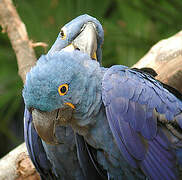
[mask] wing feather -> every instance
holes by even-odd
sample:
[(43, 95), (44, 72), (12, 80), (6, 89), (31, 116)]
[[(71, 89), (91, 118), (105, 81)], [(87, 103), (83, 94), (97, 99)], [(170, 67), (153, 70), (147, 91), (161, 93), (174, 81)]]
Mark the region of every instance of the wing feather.
[[(104, 75), (102, 83), (102, 98), (106, 109), (106, 113), (111, 130), (118, 146), (121, 152), (128, 162), (134, 167), (140, 167), (150, 179), (174, 179), (178, 177), (176, 162), (177, 164), (176, 155), (174, 151), (174, 144), (168, 136), (169, 130), (165, 127), (165, 123), (174, 123), (174, 120), (179, 129), (182, 125), (182, 101), (176, 96), (171, 93), (176, 91), (168, 91), (163, 85), (148, 74), (146, 74), (121, 66), (114, 66), (109, 68)], [(159, 114), (164, 115), (164, 122), (159, 122)], [(165, 128), (165, 133), (163, 132), (163, 128)]]
[(128, 151), (128, 150), (124, 144), (123, 141), (122, 136), (120, 134), (119, 126), (117, 121), (112, 121), (113, 118), (112, 117), (111, 110), (110, 112), (109, 108), (106, 109), (107, 116), (110, 120), (111, 118), (111, 121), (109, 121), (109, 124), (112, 132), (117, 144), (123, 155), (130, 163), (133, 167), (137, 168), (138, 166), (136, 162), (129, 152)]

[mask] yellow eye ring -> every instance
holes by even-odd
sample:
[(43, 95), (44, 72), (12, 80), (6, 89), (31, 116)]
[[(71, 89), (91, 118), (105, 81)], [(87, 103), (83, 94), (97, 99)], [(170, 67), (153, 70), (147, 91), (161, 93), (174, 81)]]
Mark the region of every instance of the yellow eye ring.
[(62, 40), (66, 39), (66, 35), (62, 29), (61, 29), (60, 33), (61, 37)]
[(58, 92), (60, 96), (65, 96), (63, 95), (67, 94), (69, 86), (67, 85), (69, 84), (63, 84), (58, 87)]

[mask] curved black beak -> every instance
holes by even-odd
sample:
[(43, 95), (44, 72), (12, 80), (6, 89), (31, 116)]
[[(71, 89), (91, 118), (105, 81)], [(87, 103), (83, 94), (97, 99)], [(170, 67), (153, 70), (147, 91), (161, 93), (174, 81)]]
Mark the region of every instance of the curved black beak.
[(59, 126), (67, 126), (70, 122), (72, 118), (72, 113), (74, 109), (69, 106), (70, 105), (65, 105), (63, 108), (54, 110), (55, 111), (48, 112), (44, 112), (36, 109), (32, 110), (33, 123), (36, 130), (38, 134), (41, 138), (44, 141), (49, 144), (60, 144), (65, 142), (59, 142), (58, 138), (56, 136), (56, 127)]
[(50, 144), (58, 144), (58, 142), (55, 136), (55, 125), (57, 114), (57, 110), (50, 112), (45, 112), (35, 109), (32, 111), (33, 123), (35, 128), (38, 134), (41, 138), (42, 139), (46, 142)]

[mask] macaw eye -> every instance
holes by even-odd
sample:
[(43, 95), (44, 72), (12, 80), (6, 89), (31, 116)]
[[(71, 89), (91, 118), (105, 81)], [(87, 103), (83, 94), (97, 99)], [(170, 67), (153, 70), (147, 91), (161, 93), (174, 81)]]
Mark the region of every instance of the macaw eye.
[(66, 38), (66, 35), (62, 29), (61, 29), (60, 33), (62, 41), (63, 40)]
[(68, 91), (68, 84), (63, 84), (58, 87), (58, 91), (60, 96), (64, 96)]

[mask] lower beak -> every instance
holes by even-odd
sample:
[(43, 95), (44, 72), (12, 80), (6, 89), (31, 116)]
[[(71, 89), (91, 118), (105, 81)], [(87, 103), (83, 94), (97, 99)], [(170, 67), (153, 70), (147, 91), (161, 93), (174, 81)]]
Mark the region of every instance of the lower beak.
[(96, 29), (94, 23), (90, 22), (88, 22), (88, 23), (84, 25), (83, 29), (79, 35), (74, 39), (72, 43), (63, 49), (63, 50), (68, 51), (72, 51), (76, 49), (88, 54), (91, 58), (97, 60), (96, 52), (97, 50), (97, 34)]

